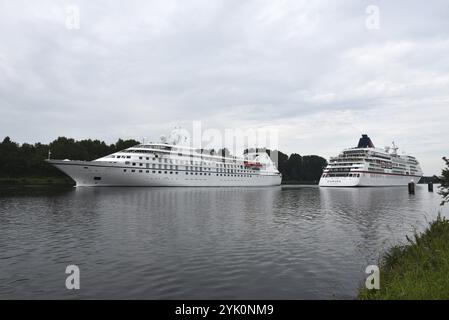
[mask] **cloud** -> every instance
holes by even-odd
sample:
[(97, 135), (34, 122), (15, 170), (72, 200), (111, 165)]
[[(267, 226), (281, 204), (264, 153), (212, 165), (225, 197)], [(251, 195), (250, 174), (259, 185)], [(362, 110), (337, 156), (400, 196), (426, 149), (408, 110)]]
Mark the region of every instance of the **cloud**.
[[(438, 174), (442, 166), (441, 157), (447, 155), (449, 130), (445, 120), (449, 118), (449, 10), (445, 1), (434, 1), (431, 6), (421, 1), (394, 2), (378, 1), (231, 1), (96, 1), (47, 1), (31, 4), (27, 1), (1, 2), (0, 10), (0, 136), (8, 135), (21, 142), (49, 141), (61, 135), (79, 138), (95, 137), (111, 142), (120, 137), (156, 139), (176, 125), (190, 126), (193, 120), (201, 120), (205, 127), (222, 129), (237, 127), (274, 128), (279, 129), (282, 147), (287, 152), (330, 156), (356, 143), (360, 133), (369, 133), (381, 146), (394, 140), (420, 159), (427, 174)], [(365, 27), (367, 5), (378, 5), (380, 14), (380, 30), (370, 30)], [(80, 30), (66, 29), (67, 9), (69, 5), (77, 5), (80, 13)]]

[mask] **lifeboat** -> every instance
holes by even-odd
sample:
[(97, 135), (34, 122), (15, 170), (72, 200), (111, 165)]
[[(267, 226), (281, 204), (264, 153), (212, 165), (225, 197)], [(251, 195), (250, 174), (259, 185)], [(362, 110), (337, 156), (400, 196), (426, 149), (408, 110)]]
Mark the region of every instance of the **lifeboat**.
[(244, 166), (246, 167), (257, 168), (261, 168), (262, 166), (262, 164), (258, 162), (254, 162), (244, 161)]

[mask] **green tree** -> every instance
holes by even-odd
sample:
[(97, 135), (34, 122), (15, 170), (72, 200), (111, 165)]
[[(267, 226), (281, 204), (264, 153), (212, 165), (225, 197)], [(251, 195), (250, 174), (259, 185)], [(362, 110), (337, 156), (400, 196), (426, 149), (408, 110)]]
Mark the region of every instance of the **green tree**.
[(271, 159), (275, 164), (278, 169), (283, 175), (283, 179), (285, 179), (284, 174), (286, 174), (287, 162), (289, 158), (290, 157), (286, 154), (280, 151), (276, 150), (270, 151), (272, 150), (266, 150), (269, 155)]
[(323, 158), (315, 155), (310, 155), (312, 156), (303, 156), (302, 159), (302, 165), (301, 180), (304, 181), (312, 181), (317, 183), (319, 180), (322, 174), (323, 170), (327, 165), (327, 161)]
[(440, 191), (439, 193), (443, 196), (443, 200), (442, 205), (448, 202), (449, 202), (449, 161), (445, 156), (443, 159), (445, 162), (446, 166), (447, 167), (443, 169), (442, 173), (442, 177), (440, 178), (441, 182)]
[(138, 141), (132, 139), (130, 140), (125, 140), (119, 139), (114, 146), (114, 148), (113, 152), (117, 152), (140, 144)]
[(219, 149), (217, 153), (218, 156), (226, 157), (230, 157), (232, 156), (230, 152), (227, 148), (221, 148), (223, 149)]
[(285, 173), (286, 177), (286, 179), (292, 180), (301, 181), (302, 162), (302, 158), (299, 154), (293, 153), (289, 158), (286, 163)]
[(19, 148), (18, 144), (11, 141), (10, 137), (5, 137), (3, 141), (0, 145), (0, 175), (6, 177), (10, 177), (14, 175), (19, 171), (17, 167), (17, 163), (14, 162), (18, 157)]

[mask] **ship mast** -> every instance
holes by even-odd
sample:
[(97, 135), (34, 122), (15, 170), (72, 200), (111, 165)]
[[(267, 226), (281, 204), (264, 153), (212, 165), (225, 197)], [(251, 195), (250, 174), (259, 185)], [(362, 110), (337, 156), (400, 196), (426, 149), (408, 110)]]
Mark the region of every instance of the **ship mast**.
[(393, 154), (397, 155), (397, 152), (399, 148), (397, 147), (394, 141), (393, 140), (392, 145)]

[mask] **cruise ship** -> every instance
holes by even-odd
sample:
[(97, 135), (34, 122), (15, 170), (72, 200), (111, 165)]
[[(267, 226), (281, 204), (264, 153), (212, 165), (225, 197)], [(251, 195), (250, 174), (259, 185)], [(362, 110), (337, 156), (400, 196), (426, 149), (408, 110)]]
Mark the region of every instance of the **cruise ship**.
[(346, 149), (339, 155), (330, 159), (328, 166), (324, 170), (319, 185), (323, 187), (355, 187), (386, 186), (403, 186), (407, 185), (411, 182), (418, 183), (423, 174), (419, 163), (415, 157), (408, 155), (398, 155), (398, 149), (394, 143), (392, 147), (376, 148), (368, 135), (362, 135), (357, 147)]
[(56, 160), (50, 159), (46, 161), (72, 178), (78, 187), (115, 186), (173, 186), (212, 187), (231, 186), (235, 187), (262, 186), (275, 186), (281, 184), (281, 175), (272, 161), (266, 151), (247, 152), (241, 157), (212, 155), (191, 147), (185, 146), (186, 137), (181, 134), (180, 130), (174, 129), (168, 138), (162, 137), (160, 142), (156, 143), (142, 144), (120, 151), (92, 161)]

